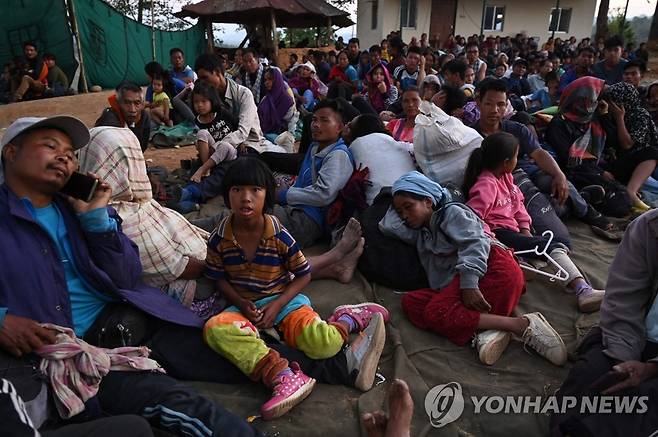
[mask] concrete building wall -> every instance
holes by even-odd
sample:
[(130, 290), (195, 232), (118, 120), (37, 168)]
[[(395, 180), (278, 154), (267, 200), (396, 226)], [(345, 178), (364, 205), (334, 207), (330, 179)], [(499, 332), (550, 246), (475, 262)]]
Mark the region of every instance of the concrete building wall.
[[(362, 48), (366, 48), (372, 45), (380, 43), (391, 31), (400, 29), (400, 0), (358, 0), (357, 7), (357, 35), (360, 40)], [(429, 33), (431, 18), (431, 0), (417, 0), (417, 6), (416, 27), (412, 28), (406, 27), (402, 28), (402, 37), (405, 42), (409, 42), (415, 35), (419, 40), (422, 33)], [(377, 16), (377, 27), (372, 30), (372, 5), (373, 1), (378, 1)]]
[[(487, 6), (505, 6), (504, 25), (502, 31), (485, 31), (484, 35), (491, 35), (512, 36), (517, 33), (525, 31), (530, 37), (539, 37), (542, 44), (553, 33), (548, 30), (551, 11), (555, 4), (552, 0), (537, 0), (531, 3), (526, 0), (487, 0)], [(592, 28), (596, 10), (596, 0), (560, 0), (560, 8), (573, 8), (568, 32), (555, 32), (555, 36), (564, 39), (574, 35), (578, 39), (591, 36)], [(455, 28), (455, 33), (464, 36), (479, 34), (482, 14), (482, 0), (458, 0)]]

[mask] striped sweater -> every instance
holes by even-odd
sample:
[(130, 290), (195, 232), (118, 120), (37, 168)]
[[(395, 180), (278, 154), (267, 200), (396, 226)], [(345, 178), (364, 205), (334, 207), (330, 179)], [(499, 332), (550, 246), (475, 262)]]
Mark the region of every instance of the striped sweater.
[(253, 300), (284, 292), (287, 286), (293, 279), (310, 273), (310, 266), (296, 241), (275, 216), (265, 214), (265, 228), (253, 260), (248, 262), (244, 252), (234, 235), (232, 227), (232, 215), (222, 220), (209, 237), (205, 275), (212, 279), (226, 279), (242, 297)]

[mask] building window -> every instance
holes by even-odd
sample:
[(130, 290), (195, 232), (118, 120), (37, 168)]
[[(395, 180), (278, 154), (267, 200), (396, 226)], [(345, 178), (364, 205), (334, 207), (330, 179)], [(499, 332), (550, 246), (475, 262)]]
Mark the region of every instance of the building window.
[(401, 0), (400, 4), (401, 10), (400, 15), (401, 19), (400, 26), (401, 28), (405, 27), (414, 28), (416, 27), (416, 13), (417, 9), (416, 0)]
[(549, 31), (561, 32), (565, 32), (565, 33), (569, 31), (570, 20), (572, 12), (572, 8), (552, 8), (550, 17), (549, 26)]
[(505, 7), (497, 6), (487, 6), (485, 10), (484, 25), (484, 31), (503, 31), (505, 11)]
[(373, 0), (371, 3), (371, 29), (377, 29), (377, 25), (378, 5), (378, 0)]

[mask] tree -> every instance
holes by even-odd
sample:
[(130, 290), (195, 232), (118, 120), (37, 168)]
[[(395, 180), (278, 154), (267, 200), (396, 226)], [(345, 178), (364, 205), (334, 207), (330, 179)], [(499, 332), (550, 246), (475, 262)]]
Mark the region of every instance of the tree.
[(597, 17), (596, 24), (596, 35), (595, 35), (597, 39), (601, 37), (605, 38), (608, 34), (608, 18), (609, 4), (609, 0), (601, 0)]
[(332, 42), (332, 39), (336, 28), (331, 29), (330, 33), (326, 27), (321, 27), (319, 30), (319, 36), (316, 28), (283, 28), (284, 34), (280, 39), (284, 41), (288, 47), (295, 47), (299, 44), (305, 42), (302, 47), (311, 47), (324, 46)]
[[(119, 12), (143, 24), (150, 26), (153, 19), (154, 25), (157, 29), (173, 31), (174, 30), (184, 30), (190, 27), (190, 23), (180, 19), (171, 13), (172, 9), (171, 0), (106, 0), (108, 4), (114, 8)], [(153, 17), (151, 17), (151, 7), (153, 7)]]
[(648, 42), (648, 47), (653, 50), (658, 49), (658, 20), (656, 17), (658, 14), (658, 2), (657, 2), (655, 11), (653, 17), (649, 33)]
[(622, 7), (615, 10), (616, 14), (617, 15), (609, 19), (608, 26), (608, 30), (610, 35), (620, 35), (623, 39), (626, 44), (631, 43), (635, 44), (636, 40), (636, 36), (633, 28), (632, 27), (631, 23), (628, 19), (624, 20), (623, 11)]

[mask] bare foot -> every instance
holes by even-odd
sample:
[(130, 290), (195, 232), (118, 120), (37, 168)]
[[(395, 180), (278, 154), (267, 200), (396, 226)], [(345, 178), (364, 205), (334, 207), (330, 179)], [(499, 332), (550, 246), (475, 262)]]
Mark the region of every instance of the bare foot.
[(363, 252), (365, 243), (365, 239), (361, 237), (357, 240), (356, 247), (341, 258), (337, 263), (333, 264), (332, 268), (335, 273), (335, 278), (342, 283), (349, 283), (351, 280), (356, 269), (359, 258)]
[(400, 379), (395, 379), (389, 389), (388, 398), (388, 422), (386, 428), (385, 437), (409, 437), (414, 406), (407, 383)]
[(384, 437), (388, 420), (387, 416), (381, 411), (377, 411), (373, 413), (365, 413), (362, 417), (362, 422), (366, 430), (367, 437)]
[(339, 254), (341, 258), (353, 250), (361, 238), (362, 234), (361, 224), (354, 218), (350, 218), (344, 230), (340, 239), (332, 250), (335, 250)]

